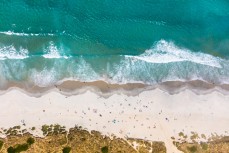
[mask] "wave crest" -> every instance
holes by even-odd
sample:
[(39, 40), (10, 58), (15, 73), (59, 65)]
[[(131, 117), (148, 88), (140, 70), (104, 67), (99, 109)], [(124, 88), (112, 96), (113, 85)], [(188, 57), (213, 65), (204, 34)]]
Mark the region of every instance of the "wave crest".
[(12, 44), (11, 46), (7, 46), (0, 48), (0, 58), (1, 60), (8, 59), (23, 59), (27, 58), (29, 53), (27, 49), (20, 47), (18, 51)]
[(136, 60), (140, 60), (145, 61), (151, 63), (165, 63), (178, 62), (182, 62), (187, 61), (195, 63), (209, 66), (213, 67), (222, 68), (221, 64), (220, 63), (220, 59), (211, 55), (203, 53), (197, 52), (193, 52), (185, 48), (182, 48), (177, 46), (172, 42), (168, 42), (164, 40), (160, 40), (150, 49), (145, 51), (144, 53), (138, 56), (127, 56), (125, 57), (130, 57)]
[(58, 49), (58, 47), (54, 45), (55, 44), (51, 41), (49, 44), (49, 46), (45, 49), (45, 53), (47, 54), (41, 55), (45, 58), (50, 58), (48, 59), (55, 58), (63, 58), (67, 59), (68, 57), (69, 56), (62, 55), (60, 54), (60, 50), (62, 50), (62, 48)]
[(49, 33), (42, 33), (44, 34), (40, 33), (26, 33), (22, 32), (24, 33), (9, 31), (5, 31), (7, 32), (0, 32), (0, 34), (2, 34), (12, 36), (10, 35), (15, 36), (55, 36), (55, 34)]

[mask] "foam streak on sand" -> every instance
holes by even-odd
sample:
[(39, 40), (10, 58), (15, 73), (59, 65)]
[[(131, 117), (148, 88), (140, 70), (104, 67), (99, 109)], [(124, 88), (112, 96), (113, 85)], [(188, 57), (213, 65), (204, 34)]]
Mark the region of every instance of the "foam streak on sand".
[[(1, 100), (0, 105), (1, 109), (0, 116), (0, 125), (6, 128), (12, 127), (16, 125), (22, 125), (24, 122), (26, 127), (40, 127), (45, 124), (53, 124), (57, 123), (65, 126), (69, 128), (75, 125), (82, 126), (90, 130), (96, 130), (100, 131), (104, 134), (114, 134), (120, 137), (128, 137), (139, 138), (156, 141), (162, 141), (166, 143), (167, 151), (170, 153), (177, 153), (178, 152), (172, 143), (171, 136), (177, 136), (178, 132), (190, 133), (194, 131), (200, 134), (204, 134), (209, 137), (211, 133), (216, 132), (218, 135), (223, 134), (228, 131), (229, 117), (228, 119), (229, 113), (227, 109), (229, 106), (229, 96), (223, 95), (218, 92), (214, 92), (204, 95), (197, 95), (189, 90), (186, 90), (178, 94), (172, 95), (166, 93), (159, 89), (144, 91), (136, 96), (129, 96), (122, 94), (114, 94), (109, 97), (104, 98), (89, 90), (88, 91), (78, 95), (66, 96), (54, 91), (46, 94), (39, 98), (31, 97), (17, 90), (12, 90), (0, 96)], [(39, 129), (34, 134), (39, 136)]]

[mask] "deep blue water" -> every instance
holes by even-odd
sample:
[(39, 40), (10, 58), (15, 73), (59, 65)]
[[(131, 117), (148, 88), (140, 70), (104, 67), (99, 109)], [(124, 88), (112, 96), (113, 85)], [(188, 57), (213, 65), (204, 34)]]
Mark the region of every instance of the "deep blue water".
[(115, 83), (122, 83), (141, 82), (149, 84), (155, 84), (167, 81), (176, 81), (203, 80), (207, 82), (218, 84), (229, 83), (229, 0), (172, 0), (109, 0), (0, 0), (0, 85), (5, 86), (10, 82), (34, 84), (40, 86), (49, 86), (64, 79), (71, 79), (85, 81), (103, 80)]

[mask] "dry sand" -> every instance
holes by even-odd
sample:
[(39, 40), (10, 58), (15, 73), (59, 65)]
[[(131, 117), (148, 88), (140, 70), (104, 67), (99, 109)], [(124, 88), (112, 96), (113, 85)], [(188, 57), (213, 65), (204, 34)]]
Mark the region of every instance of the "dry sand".
[[(188, 89), (172, 95), (157, 88), (152, 90), (144, 91), (134, 96), (130, 96), (120, 93), (116, 94), (114, 93), (108, 97), (104, 97), (100, 94), (96, 94), (95, 90), (87, 90), (86, 92), (76, 95), (68, 96), (61, 94), (59, 89), (53, 90), (38, 98), (29, 96), (18, 89), (13, 89), (1, 95), (0, 96), (0, 127), (7, 128), (20, 124), (23, 128), (40, 127), (45, 124), (56, 124), (65, 125), (68, 129), (76, 125), (81, 126), (90, 130), (96, 130), (109, 135), (115, 134), (116, 136), (138, 138), (155, 141), (163, 141), (166, 145), (168, 153), (177, 153), (179, 152), (172, 143), (172, 136), (176, 137), (180, 131), (190, 135), (192, 131), (209, 136), (213, 133), (225, 135), (229, 132), (229, 95), (224, 95), (217, 91), (212, 92), (204, 95), (198, 95)], [(30, 132), (41, 136), (41, 131), (38, 130)]]

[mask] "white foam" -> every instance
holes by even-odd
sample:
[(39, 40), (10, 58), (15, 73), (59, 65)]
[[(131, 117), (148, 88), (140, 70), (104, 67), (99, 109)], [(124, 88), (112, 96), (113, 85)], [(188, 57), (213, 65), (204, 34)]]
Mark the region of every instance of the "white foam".
[(50, 58), (48, 59), (55, 58), (63, 58), (67, 59), (69, 57), (60, 55), (59, 50), (57, 47), (57, 45), (56, 47), (52, 41), (48, 44), (50, 45), (45, 49), (45, 53), (47, 53), (42, 56), (45, 58)]
[(69, 69), (68, 70), (68, 74), (69, 72), (70, 76), (74, 76), (74, 79), (85, 81), (96, 80), (98, 80), (100, 77), (94, 70), (90, 64), (88, 63), (87, 63), (82, 57), (77, 60), (77, 64), (72, 67)]
[(188, 61), (199, 64), (206, 65), (213, 67), (221, 68), (220, 59), (211, 55), (203, 53), (197, 52), (191, 52), (190, 50), (176, 46), (173, 42), (168, 42), (164, 40), (161, 40), (155, 44), (151, 49), (147, 50), (142, 54), (138, 56), (124, 56), (129, 58), (130, 57), (134, 60), (140, 60), (145, 61), (151, 63), (164, 63), (179, 62)]
[(22, 33), (10, 31), (5, 31), (7, 32), (0, 32), (0, 34), (8, 35), (12, 36), (10, 35), (19, 36), (54, 36), (54, 34), (50, 33), (45, 34), (39, 33)]
[(0, 34), (10, 35), (23, 36), (29, 36), (29, 34), (23, 33), (17, 33), (10, 31), (6, 31), (8, 32), (0, 32)]
[(0, 48), (0, 59), (4, 60), (5, 59), (24, 59), (28, 57), (28, 50), (21, 47), (20, 48), (18, 51), (12, 44), (11, 46), (7, 46)]
[(31, 74), (30, 79), (34, 84), (40, 87), (45, 87), (49, 86), (53, 84), (57, 81), (56, 78), (56, 73), (54, 69), (49, 70), (45, 69), (41, 70), (43, 71), (34, 70), (36, 69), (32, 70)]

